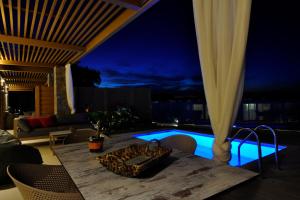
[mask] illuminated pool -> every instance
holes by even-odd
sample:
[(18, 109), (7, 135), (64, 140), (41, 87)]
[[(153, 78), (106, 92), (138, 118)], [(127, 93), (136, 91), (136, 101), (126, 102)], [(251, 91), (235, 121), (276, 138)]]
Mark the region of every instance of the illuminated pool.
[[(149, 132), (145, 134), (138, 134), (133, 136), (143, 140), (149, 141), (153, 139), (157, 139), (159, 140), (169, 136), (176, 135), (187, 135), (193, 137), (197, 142), (197, 147), (195, 151), (195, 155), (209, 159), (212, 159), (213, 157), (212, 147), (214, 138), (212, 135), (205, 134), (180, 130), (166, 130), (162, 131), (157, 131)], [(258, 151), (256, 143), (251, 141), (247, 141), (242, 145), (241, 150), (241, 165), (245, 165), (245, 164), (253, 161), (258, 159)], [(236, 140), (232, 142), (232, 147), (231, 151), (232, 155), (232, 158), (229, 163), (232, 166), (238, 166), (238, 147), (240, 140), (236, 139)], [(262, 157), (264, 157), (272, 154), (275, 152), (275, 148), (270, 144), (262, 143), (261, 145), (262, 153)], [(278, 149), (279, 151), (287, 147), (279, 145)]]

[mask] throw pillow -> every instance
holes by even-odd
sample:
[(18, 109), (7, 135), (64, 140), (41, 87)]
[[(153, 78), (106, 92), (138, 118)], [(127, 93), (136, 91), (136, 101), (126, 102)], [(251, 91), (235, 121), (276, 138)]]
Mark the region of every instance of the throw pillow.
[(26, 118), (26, 121), (31, 129), (39, 128), (43, 126), (42, 125), (39, 119), (40, 118)]
[(50, 116), (46, 117), (43, 117), (39, 118), (40, 122), (42, 127), (45, 128), (55, 126), (56, 122), (56, 120), (55, 116)]

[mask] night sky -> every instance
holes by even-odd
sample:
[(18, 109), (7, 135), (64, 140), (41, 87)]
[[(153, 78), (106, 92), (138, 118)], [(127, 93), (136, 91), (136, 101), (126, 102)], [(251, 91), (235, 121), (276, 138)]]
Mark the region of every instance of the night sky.
[[(198, 91), (203, 90), (193, 17), (192, 0), (162, 0), (142, 15), (81, 60), (81, 65), (100, 70), (102, 81), (100, 87), (143, 86), (151, 86), (153, 90), (162, 92), (166, 91)], [(300, 56), (299, 52), (300, 40), (299, 22), (300, 14), (295, 0), (280, 1), (268, 0), (261, 1), (253, 0), (250, 26), (246, 58), (246, 74), (245, 91), (262, 91), (291, 90), (300, 86)]]

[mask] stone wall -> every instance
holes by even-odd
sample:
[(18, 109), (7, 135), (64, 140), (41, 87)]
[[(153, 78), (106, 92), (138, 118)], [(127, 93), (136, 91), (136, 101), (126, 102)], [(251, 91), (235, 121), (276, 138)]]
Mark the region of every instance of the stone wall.
[(65, 71), (65, 67), (63, 66), (57, 66), (55, 67), (54, 68), (54, 109), (54, 113), (58, 115), (66, 115), (70, 114), (70, 110), (68, 106), (66, 91)]

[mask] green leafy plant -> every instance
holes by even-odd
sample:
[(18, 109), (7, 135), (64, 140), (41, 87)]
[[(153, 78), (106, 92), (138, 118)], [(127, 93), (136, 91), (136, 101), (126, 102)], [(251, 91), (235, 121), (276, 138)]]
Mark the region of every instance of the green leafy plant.
[(96, 129), (96, 125), (100, 131), (101, 130), (104, 134), (109, 135), (110, 135), (112, 130), (119, 130), (128, 128), (133, 127), (136, 123), (140, 121), (140, 118), (136, 115), (134, 115), (130, 108), (119, 107), (114, 111), (101, 111), (90, 113), (90, 119)]

